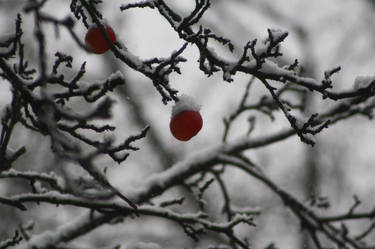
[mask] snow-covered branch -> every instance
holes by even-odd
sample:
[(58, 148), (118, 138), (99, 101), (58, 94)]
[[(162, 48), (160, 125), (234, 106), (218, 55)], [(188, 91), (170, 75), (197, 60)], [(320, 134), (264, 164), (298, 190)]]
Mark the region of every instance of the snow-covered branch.
[[(20, 211), (27, 215), (30, 209), (42, 209), (44, 205), (70, 206), (86, 214), (56, 228), (32, 235), (32, 226), (19, 225), (15, 235), (7, 234), (0, 248), (70, 248), (76, 239), (106, 224), (127, 223), (130, 217), (136, 222), (147, 222), (147, 217), (160, 219), (179, 226), (181, 234), (192, 239), (195, 247), (218, 248), (251, 248), (251, 242), (242, 234), (256, 229), (258, 215), (264, 215), (263, 208), (246, 202), (240, 207), (234, 198), (227, 172), (233, 170), (242, 174), (241, 180), (249, 176), (280, 200), (299, 222), (313, 244), (319, 249), (328, 246), (350, 249), (374, 248), (369, 239), (375, 230), (374, 209), (358, 210), (362, 201), (355, 195), (354, 204), (345, 212), (328, 214), (323, 212), (331, 205), (328, 197), (312, 196), (310, 202), (302, 202), (291, 191), (269, 177), (265, 172), (269, 165), (261, 165), (252, 157), (253, 151), (279, 144), (296, 135), (305, 143), (312, 145), (317, 143), (315, 136), (338, 123), (360, 115), (372, 120), (375, 106), (375, 76), (358, 76), (347, 90), (337, 90), (335, 77), (343, 70), (339, 65), (316, 75), (304, 76), (299, 60), (292, 59), (293, 63), (287, 65), (282, 47), (291, 32), (272, 28), (265, 29), (265, 38), (251, 38), (238, 48), (235, 42), (205, 25), (204, 18), (216, 2), (208, 0), (195, 0), (189, 12), (182, 11), (163, 0), (149, 0), (127, 3), (113, 9), (123, 14), (146, 8), (158, 15), (180, 41), (173, 51), (162, 56), (142, 59), (120, 41), (105, 19), (99, 4), (109, 4), (99, 0), (71, 0), (67, 15), (62, 18), (46, 11), (48, 0), (26, 2), (21, 11), (32, 18), (32, 38), (26, 42), (21, 15), (17, 15), (14, 33), (0, 39), (0, 77), (10, 90), (11, 99), (1, 111), (0, 158), (0, 180), (6, 179), (0, 198), (0, 203), (15, 216)], [(202, 149), (181, 156), (181, 150), (160, 132), (149, 129), (155, 124), (137, 111), (148, 102), (140, 98), (135, 105), (126, 105), (133, 92), (124, 90), (129, 75), (121, 73), (122, 66), (145, 78), (161, 99), (160, 104), (171, 102), (184, 106), (183, 95), (170, 85), (174, 73), (183, 74), (182, 65), (189, 60), (196, 60), (197, 71), (208, 77), (220, 72), (224, 81), (234, 83), (240, 74), (249, 79), (248, 84), (240, 94), (227, 97), (236, 100), (237, 104), (224, 119), (224, 130), (221, 141), (214, 145), (201, 142)], [(76, 69), (76, 57), (57, 48), (49, 55), (50, 42), (49, 27), (54, 27), (55, 38), (59, 40), (60, 30), (68, 31), (68, 41), (84, 53), (102, 54), (94, 45), (100, 40), (99, 48), (108, 51), (106, 64), (111, 59), (117, 60), (116, 70), (110, 63), (111, 74), (92, 81), (88, 75), (91, 61), (80, 62)], [(130, 163), (137, 166), (145, 161), (151, 165), (165, 164), (145, 176), (136, 188), (115, 187), (106, 175), (108, 167), (128, 162), (128, 155), (146, 147), (144, 154), (149, 157)], [(47, 150), (52, 159), (45, 163), (26, 161), (32, 156), (29, 143), (22, 130), (29, 131), (38, 138), (46, 136)], [(191, 119), (175, 122), (177, 114), (185, 112), (199, 118), (199, 132), (203, 123), (201, 114), (193, 104), (193, 110), (175, 107), (169, 127), (174, 138), (182, 123), (193, 131)], [(272, 132), (264, 130), (257, 136), (252, 135), (262, 122), (258, 115), (264, 115), (267, 121), (277, 121), (280, 113), (287, 122), (287, 126)], [(87, 35), (94, 29), (97, 36), (83, 43), (75, 29), (77, 24), (88, 29)], [(231, 132), (244, 115), (248, 115), (248, 125), (235, 140)], [(316, 111), (307, 102), (312, 94), (330, 103)], [(134, 112), (135, 121), (127, 117), (128, 124), (121, 126), (112, 114), (123, 113)], [(135, 122), (138, 132), (122, 137), (122, 128), (133, 128)], [(161, 155), (158, 161), (148, 150), (151, 146)], [(125, 107), (118, 112), (113, 111), (116, 105), (124, 100)], [(349, 221), (359, 225), (360, 229), (350, 229)], [(218, 98), (214, 104), (230, 108)], [(190, 49), (195, 50), (195, 58), (189, 58)], [(14, 181), (17, 178), (17, 188), (8, 188)], [(218, 244), (206, 246), (206, 239)], [(269, 12), (277, 17), (276, 7)], [(365, 227), (361, 227), (361, 221), (369, 221)], [(153, 131), (151, 142), (146, 136)], [(118, 90), (122, 93), (117, 96), (112, 93)], [(219, 213), (210, 213), (216, 207)], [(267, 248), (276, 248), (272, 242)], [(287, 18), (280, 14), (279, 21)], [(30, 47), (35, 54), (30, 56)], [(214, 44), (223, 49), (218, 51)]]

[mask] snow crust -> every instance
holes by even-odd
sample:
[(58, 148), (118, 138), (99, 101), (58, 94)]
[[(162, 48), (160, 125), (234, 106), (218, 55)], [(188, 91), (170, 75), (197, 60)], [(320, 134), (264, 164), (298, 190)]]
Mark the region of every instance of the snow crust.
[(271, 32), (274, 40), (278, 40), (279, 39), (288, 32), (282, 31), (284, 30), (279, 29), (275, 28), (277, 29), (271, 29)]
[(262, 64), (262, 68), (260, 69), (263, 73), (270, 74), (279, 74), (281, 75), (287, 73), (287, 74), (291, 73), (284, 69), (279, 67), (276, 63), (269, 60), (264, 60), (266, 61)]
[(81, 92), (86, 92), (92, 84), (86, 81), (80, 81), (78, 85), (79, 88)]
[(179, 100), (172, 108), (172, 113), (171, 117), (173, 117), (183, 111), (187, 111), (187, 110), (191, 111), (195, 111), (199, 112), (201, 105), (196, 102), (194, 98), (185, 94), (184, 94), (180, 96), (179, 95)]
[(110, 80), (110, 81), (118, 78), (122, 78), (123, 80), (124, 76), (123, 73), (121, 71), (117, 70), (117, 71), (109, 75), (108, 80)]
[(375, 81), (375, 76), (358, 76), (355, 78), (354, 85), (354, 89), (366, 88), (367, 87), (373, 82)]

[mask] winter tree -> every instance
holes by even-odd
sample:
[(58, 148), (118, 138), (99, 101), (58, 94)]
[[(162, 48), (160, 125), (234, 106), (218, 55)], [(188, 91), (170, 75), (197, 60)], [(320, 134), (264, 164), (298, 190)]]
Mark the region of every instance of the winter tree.
[(154, 248), (218, 248), (375, 248), (375, 215), (372, 153), (374, 133), (371, 128), (375, 101), (373, 1), (265, 1), (211, 1), (207, 0), (185, 1), (150, 0), (141, 1), (95, 0), (50, 1), (46, 0), (1, 0), (0, 7), (2, 24), (0, 42), (1, 131), (0, 148), (0, 248)]

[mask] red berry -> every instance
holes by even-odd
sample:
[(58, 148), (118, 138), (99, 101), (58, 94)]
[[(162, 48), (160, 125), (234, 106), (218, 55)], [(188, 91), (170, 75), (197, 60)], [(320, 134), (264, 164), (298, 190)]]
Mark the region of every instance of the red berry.
[[(92, 26), (88, 31), (85, 37), (85, 41), (87, 45), (94, 53), (98, 54), (102, 54), (109, 50), (109, 45), (107, 41), (100, 31), (99, 27), (95, 26)], [(116, 42), (116, 38), (115, 34), (113, 30), (110, 26), (105, 25), (104, 27), (107, 35), (110, 39), (112, 43)]]
[(190, 110), (186, 110), (179, 113), (172, 117), (171, 121), (170, 122), (170, 129), (173, 136), (177, 139), (183, 141), (187, 141), (191, 139), (193, 137), (201, 130), (203, 123), (202, 117), (201, 116), (199, 112)]

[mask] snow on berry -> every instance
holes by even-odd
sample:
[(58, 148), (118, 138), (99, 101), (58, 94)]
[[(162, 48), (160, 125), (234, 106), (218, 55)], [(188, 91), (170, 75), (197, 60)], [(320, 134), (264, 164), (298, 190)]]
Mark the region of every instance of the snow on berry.
[(172, 117), (183, 111), (188, 111), (186, 110), (199, 112), (199, 111), (201, 107), (195, 100), (195, 99), (188, 95), (184, 94), (179, 97), (179, 101), (176, 102), (172, 109)]
[[(97, 54), (102, 54), (109, 50), (110, 47), (107, 41), (101, 32), (98, 26), (94, 26), (90, 27), (85, 37), (85, 40), (86, 44), (92, 51), (93, 52)], [(104, 28), (108, 37), (112, 43), (116, 43), (116, 36), (114, 30), (109, 26), (104, 24)]]
[(188, 141), (193, 137), (198, 134), (202, 127), (203, 123), (202, 117), (199, 112), (200, 106), (191, 97), (186, 95), (182, 95), (179, 100), (172, 109), (172, 114), (170, 124), (170, 130), (173, 136), (177, 139), (181, 141)]

